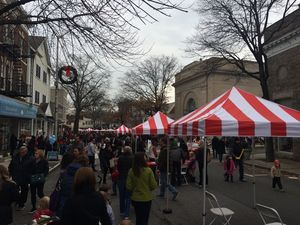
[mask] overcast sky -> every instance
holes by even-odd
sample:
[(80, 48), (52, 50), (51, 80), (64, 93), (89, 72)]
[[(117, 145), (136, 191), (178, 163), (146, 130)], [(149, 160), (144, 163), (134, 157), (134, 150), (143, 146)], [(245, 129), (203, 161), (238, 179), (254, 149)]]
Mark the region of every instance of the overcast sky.
[[(139, 34), (140, 40), (144, 40), (143, 44), (143, 48), (147, 50), (151, 49), (149, 53), (143, 58), (145, 59), (152, 55), (162, 55), (175, 56), (178, 60), (181, 65), (184, 66), (192, 62), (197, 59), (189, 57), (184, 51), (186, 46), (184, 42), (186, 38), (191, 36), (198, 21), (198, 17), (196, 13), (192, 10), (194, 0), (185, 0), (184, 5), (185, 7), (190, 6), (187, 13), (175, 10), (169, 11), (170, 17), (162, 15), (157, 15), (155, 18), (159, 21), (152, 24), (140, 25), (139, 27), (140, 29)], [(130, 68), (124, 66), (113, 70), (113, 78), (112, 89), (118, 89), (118, 78)]]
[[(176, 10), (174, 10), (167, 12), (172, 16), (168, 17), (163, 15), (158, 15), (154, 17), (159, 21), (152, 24), (148, 24), (144, 25), (140, 24), (139, 27), (141, 30), (139, 32), (139, 36), (141, 40), (145, 40), (143, 46), (145, 50), (151, 49), (151, 50), (142, 60), (152, 55), (162, 55), (175, 56), (178, 60), (182, 67), (200, 58), (191, 58), (184, 50), (186, 47), (186, 43), (184, 43), (187, 38), (192, 36), (195, 32), (195, 28), (199, 21), (199, 15), (194, 11), (195, 7), (195, 2), (198, 0), (184, 0), (184, 7), (189, 7), (189, 8), (187, 13)], [(112, 72), (113, 72), (113, 78), (112, 87), (111, 97), (116, 94), (119, 87), (118, 83), (118, 78), (122, 76), (122, 75), (131, 68), (125, 67), (114, 68)], [(280, 16), (275, 14), (276, 15), (271, 15), (270, 24), (271, 24), (280, 19)], [(174, 101), (174, 90), (171, 90), (169, 102)], [(296, 10), (298, 6), (296, 4), (291, 11)], [(296, 0), (300, 4), (300, 0)], [(177, 0), (178, 2), (181, 0)]]

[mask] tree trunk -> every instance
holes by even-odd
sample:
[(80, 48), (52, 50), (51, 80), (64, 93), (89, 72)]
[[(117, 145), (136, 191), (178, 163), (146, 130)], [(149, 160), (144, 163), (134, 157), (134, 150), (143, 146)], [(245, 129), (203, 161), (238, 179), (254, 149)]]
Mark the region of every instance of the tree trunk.
[(265, 139), (265, 144), (266, 160), (269, 162), (273, 162), (275, 158), (274, 148), (273, 143), (273, 139), (272, 137), (268, 137), (266, 138)]
[(81, 110), (80, 109), (76, 109), (75, 112), (75, 117), (73, 130), (74, 134), (77, 134), (78, 132), (79, 126), (80, 114)]

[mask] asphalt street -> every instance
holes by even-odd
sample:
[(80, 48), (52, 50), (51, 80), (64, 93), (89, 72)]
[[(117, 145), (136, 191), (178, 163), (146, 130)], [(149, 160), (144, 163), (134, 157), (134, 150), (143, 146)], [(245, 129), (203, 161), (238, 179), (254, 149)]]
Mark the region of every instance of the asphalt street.
[[(256, 225), (263, 224), (260, 219), (257, 211), (253, 208), (254, 200), (252, 176), (252, 168), (246, 168), (246, 178), (247, 182), (243, 183), (238, 181), (238, 171), (235, 171), (234, 183), (223, 182), (223, 165), (214, 159), (208, 166), (209, 181), (208, 190), (216, 195), (219, 201), (220, 205), (232, 209), (235, 213), (232, 218), (231, 225)], [(165, 214), (161, 211), (166, 208), (166, 199), (158, 198), (153, 200), (149, 225), (198, 225), (202, 224), (202, 207), (203, 201), (202, 188), (194, 184), (179, 186), (180, 195), (176, 201), (169, 201), (169, 207), (174, 212), (171, 214)], [(300, 225), (300, 220), (298, 217), (299, 212), (300, 192), (300, 181), (286, 177), (283, 178), (284, 193), (272, 190), (271, 183), (271, 179), (268, 171), (260, 169), (256, 171), (256, 182), (255, 186), (256, 192), (256, 202), (275, 208), (279, 213), (286, 225)], [(30, 221), (32, 214), (28, 213), (31, 207), (30, 202), (30, 194), (29, 196), (25, 211), (19, 212), (15, 212), (15, 218), (14, 225), (23, 225)], [(59, 173), (59, 169), (57, 169), (49, 175), (45, 188), (45, 194), (49, 195), (52, 191)], [(114, 210), (117, 225), (120, 219), (119, 214), (118, 196), (112, 196), (112, 206)], [(209, 211), (209, 206), (207, 206), (206, 225), (213, 218)], [(134, 222), (134, 212), (132, 208), (130, 216)], [(214, 224), (221, 224), (221, 222), (217, 222)], [(158, 193), (157, 189), (154, 194)]]

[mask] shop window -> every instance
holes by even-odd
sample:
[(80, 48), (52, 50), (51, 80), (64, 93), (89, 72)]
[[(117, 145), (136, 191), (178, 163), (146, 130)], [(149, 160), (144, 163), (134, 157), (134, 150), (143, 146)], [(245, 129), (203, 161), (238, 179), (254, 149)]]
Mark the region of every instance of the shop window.
[(4, 118), (0, 118), (0, 154), (2, 154), (9, 151), (9, 124), (9, 120)]
[(25, 135), (26, 137), (30, 137), (31, 135), (31, 120), (21, 120), (19, 121), (20, 131), (20, 135)]

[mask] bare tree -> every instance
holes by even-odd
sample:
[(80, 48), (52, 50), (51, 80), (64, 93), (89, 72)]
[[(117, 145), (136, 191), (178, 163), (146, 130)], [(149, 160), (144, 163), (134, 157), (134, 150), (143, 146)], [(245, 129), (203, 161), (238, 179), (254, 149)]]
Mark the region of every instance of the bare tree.
[(154, 14), (160, 13), (169, 16), (169, 11), (173, 9), (184, 11), (180, 5), (169, 0), (100, 0), (41, 0), (37, 1), (33, 0), (0, 0), (0, 25), (16, 25), (25, 24), (30, 25), (33, 34), (48, 36), (50, 40), (55, 40), (55, 36), (61, 36), (68, 33), (62, 41), (66, 51), (74, 50), (74, 45), (76, 52), (79, 48), (84, 52), (97, 56), (115, 60), (128, 60), (128, 57), (142, 53), (139, 49), (140, 45), (137, 36), (138, 27), (136, 21), (139, 21), (144, 24), (156, 21)]
[[(267, 57), (265, 46), (271, 42), (274, 35), (279, 30), (285, 25), (284, 20), (286, 16), (291, 10), (292, 7), (296, 4), (296, 0), (230, 0), (198, 0), (198, 11), (201, 17), (201, 20), (197, 28), (197, 33), (188, 40), (190, 47), (186, 50), (198, 54), (210, 54), (223, 57), (229, 62), (235, 64), (241, 69), (243, 73), (259, 81), (262, 89), (263, 98), (270, 100), (268, 84), (269, 73), (268, 64), (268, 55)], [(272, 161), (274, 158), (273, 141), (269, 137), (266, 142), (267, 146), (266, 154), (267, 160)], [(270, 30), (268, 28), (272, 14), (281, 15), (281, 23), (274, 29)], [(258, 65), (258, 71), (250, 71), (245, 68), (245, 61), (248, 58), (254, 59)]]
[(135, 66), (135, 68), (125, 73), (125, 77), (121, 81), (122, 90), (122, 94), (130, 99), (133, 99), (149, 103), (148, 105), (154, 112), (161, 111), (167, 102), (167, 88), (171, 85), (174, 80), (174, 76), (178, 71), (178, 64), (176, 58), (167, 56), (160, 56), (156, 57), (151, 57), (140, 63)]
[(70, 85), (61, 84), (66, 90), (72, 99), (75, 111), (74, 133), (78, 133), (80, 114), (83, 110), (86, 110), (98, 104), (104, 98), (106, 89), (108, 88), (108, 79), (110, 76), (109, 72), (105, 71), (92, 63), (90, 59), (84, 59), (81, 57), (74, 57), (73, 60), (74, 60), (73, 64), (76, 64), (78, 69), (78, 79), (74, 84)]
[[(297, 0), (264, 0), (260, 1), (254, 0), (199, 0), (198, 11), (201, 17), (201, 20), (197, 28), (197, 33), (187, 41), (193, 45), (187, 48), (189, 52), (203, 54), (210, 54), (223, 57), (231, 63), (235, 64), (247, 75), (255, 79), (259, 80), (262, 88), (263, 98), (270, 99), (267, 81), (269, 77), (268, 62), (268, 58), (266, 53), (265, 46), (271, 41), (274, 34), (281, 28), (284, 23), (284, 19), (288, 13), (295, 4)], [(270, 17), (275, 14), (281, 14), (282, 21), (280, 25), (270, 33), (270, 30), (266, 39), (267, 28), (270, 24)], [(258, 64), (258, 71), (250, 71), (246, 69), (244, 62), (248, 58), (254, 59)]]
[(111, 100), (105, 94), (101, 97), (103, 98), (96, 98), (94, 103), (89, 107), (86, 109), (83, 110), (85, 111), (89, 118), (91, 118), (93, 124), (93, 128), (99, 128), (101, 124), (102, 118), (104, 114), (105, 111), (108, 111), (108, 109), (111, 109)]

